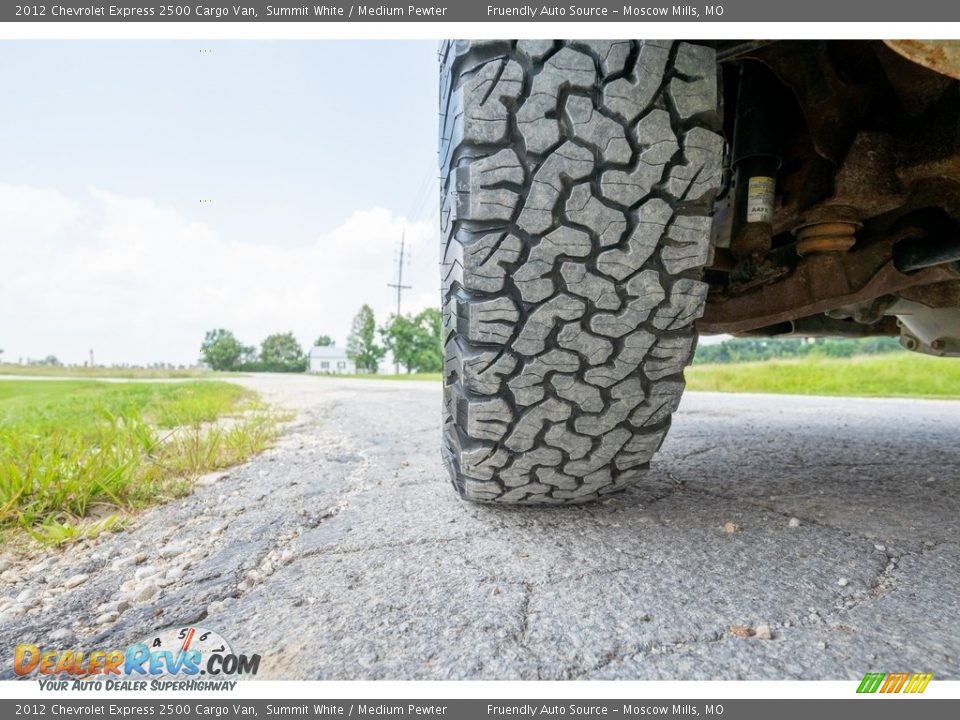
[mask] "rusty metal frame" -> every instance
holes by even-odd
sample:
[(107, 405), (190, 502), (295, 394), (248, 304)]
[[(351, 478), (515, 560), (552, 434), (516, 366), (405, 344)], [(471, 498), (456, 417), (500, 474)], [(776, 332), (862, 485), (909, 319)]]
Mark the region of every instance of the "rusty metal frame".
[(956, 40), (885, 40), (885, 44), (900, 55), (920, 65), (936, 72), (960, 80), (960, 41)]
[(826, 312), (836, 308), (866, 302), (885, 295), (897, 293), (909, 288), (960, 279), (960, 273), (950, 265), (937, 266), (910, 273), (899, 272), (891, 258), (893, 245), (913, 231), (904, 231), (860, 251), (814, 254), (803, 258), (790, 275), (775, 283), (759, 287), (737, 296), (708, 298), (704, 315), (698, 323), (699, 331), (706, 333), (742, 333)]

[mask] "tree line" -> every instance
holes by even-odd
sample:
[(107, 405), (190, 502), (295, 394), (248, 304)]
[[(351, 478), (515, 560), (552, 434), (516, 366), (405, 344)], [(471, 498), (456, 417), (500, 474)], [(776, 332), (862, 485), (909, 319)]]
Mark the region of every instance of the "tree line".
[(212, 369), (218, 371), (277, 372), (302, 372), (308, 369), (309, 359), (292, 332), (272, 334), (263, 340), (259, 349), (245, 345), (228, 329), (218, 328), (207, 332), (200, 349), (202, 361)]
[(903, 351), (898, 339), (889, 337), (851, 338), (733, 338), (714, 345), (701, 345), (697, 348), (694, 360), (694, 364), (725, 364), (794, 358), (817, 357), (847, 358), (856, 355), (885, 353)]
[[(416, 314), (391, 315), (384, 325), (378, 327), (372, 308), (365, 304), (354, 317), (345, 350), (345, 355), (355, 363), (358, 373), (377, 373), (382, 360), (389, 352), (397, 364), (408, 373), (434, 373), (442, 371), (442, 316), (437, 308), (428, 308)], [(255, 372), (305, 372), (309, 367), (309, 357), (291, 332), (271, 334), (258, 347), (244, 345), (230, 330), (219, 328), (207, 332), (200, 349), (202, 361), (213, 370)], [(312, 345), (320, 347), (335, 346), (330, 335), (319, 335)]]

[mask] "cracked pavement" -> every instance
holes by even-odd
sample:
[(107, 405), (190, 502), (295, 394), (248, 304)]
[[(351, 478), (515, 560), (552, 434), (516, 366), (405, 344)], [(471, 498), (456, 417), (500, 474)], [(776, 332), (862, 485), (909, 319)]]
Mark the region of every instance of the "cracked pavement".
[(865, 671), (926, 671), (957, 680), (960, 651), (960, 449), (956, 441), (960, 402), (704, 394), (687, 394), (664, 446), (641, 485), (594, 505), (538, 509), (478, 506), (461, 502), (450, 487), (439, 458), (440, 388), (438, 384), (263, 375), (240, 380), (269, 400), (299, 412), (275, 448), (239, 468), (206, 479), (193, 495), (143, 513), (127, 531), (22, 562), (5, 553), (0, 597), (35, 599), (21, 614), (0, 613), (0, 635), (8, 647), (16, 642), (96, 648), (124, 646), (163, 628), (195, 622), (220, 632), (239, 650), (262, 655), (259, 679), (859, 679)]

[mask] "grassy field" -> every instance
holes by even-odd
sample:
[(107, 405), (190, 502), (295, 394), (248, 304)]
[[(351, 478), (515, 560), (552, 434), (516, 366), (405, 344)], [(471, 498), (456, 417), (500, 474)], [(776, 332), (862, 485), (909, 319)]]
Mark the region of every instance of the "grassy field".
[(686, 370), (687, 390), (704, 391), (890, 397), (960, 398), (960, 359), (938, 358), (912, 353), (852, 357), (843, 359), (812, 358), (731, 364), (708, 364), (692, 366)]
[(57, 544), (121, 526), (126, 512), (185, 494), (201, 474), (237, 464), (269, 446), (277, 435), (278, 418), (263, 407), (254, 393), (233, 384), (217, 382), (159, 383), (107, 383), (91, 381), (0, 380), (0, 534), (23, 531), (42, 543)]
[(71, 377), (82, 378), (159, 379), (176, 379), (209, 378), (226, 375), (228, 373), (218, 373), (202, 369), (160, 369), (92, 367), (6, 364), (0, 363), (0, 375), (36, 377)]
[(442, 373), (402, 373), (400, 374), (312, 374), (312, 377), (322, 378), (351, 379), (386, 380), (413, 381), (428, 381), (439, 382), (442, 378)]
[[(800, 359), (724, 364), (703, 364), (691, 366), (686, 370), (687, 388), (696, 391), (890, 397), (960, 398), (960, 359), (938, 358), (912, 353), (891, 353), (843, 358), (808, 357)], [(438, 372), (393, 375), (315, 375), (319, 378), (352, 378), (377, 380), (440, 381), (442, 377)]]

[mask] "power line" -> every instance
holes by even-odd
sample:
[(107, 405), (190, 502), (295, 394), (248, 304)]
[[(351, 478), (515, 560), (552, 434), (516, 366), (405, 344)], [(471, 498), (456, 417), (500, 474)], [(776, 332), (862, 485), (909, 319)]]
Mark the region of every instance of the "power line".
[[(419, 255), (412, 264), (415, 274), (427, 267), (429, 265), (435, 265), (443, 260), (442, 255), (442, 248), (439, 247), (439, 243), (435, 243), (434, 247), (440, 250), (440, 255), (435, 254), (428, 249)], [(439, 228), (433, 224), (437, 215), (439, 214), (439, 199), (435, 198), (429, 205), (423, 214), (421, 219), (435, 218), (431, 221), (434, 232), (439, 232)]]
[(413, 198), (410, 217), (411, 221), (416, 222), (419, 218), (420, 212), (424, 203), (433, 193), (432, 191), (434, 187), (433, 181), (436, 171), (432, 160), (426, 169), (417, 191)]

